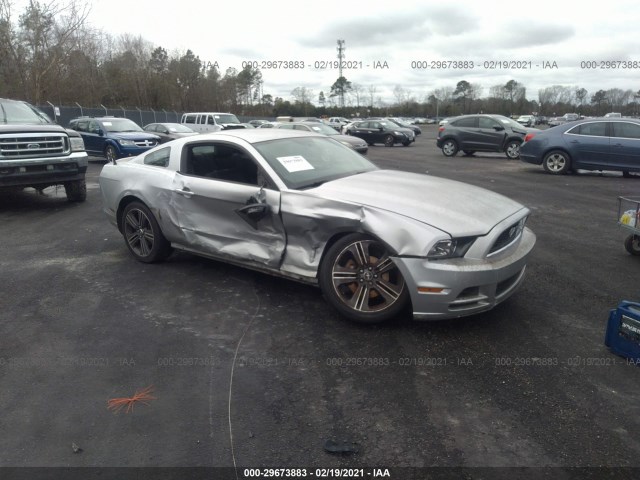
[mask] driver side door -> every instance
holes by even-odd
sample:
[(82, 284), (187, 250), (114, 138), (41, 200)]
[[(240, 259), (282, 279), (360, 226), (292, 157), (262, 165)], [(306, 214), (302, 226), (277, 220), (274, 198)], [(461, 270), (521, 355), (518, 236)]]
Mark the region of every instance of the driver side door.
[(171, 208), (181, 230), (183, 246), (189, 250), (208, 255), (230, 259), (272, 269), (279, 269), (286, 245), (286, 237), (280, 214), (280, 192), (261, 169), (258, 162), (247, 152), (238, 146), (223, 141), (208, 141), (186, 144), (182, 153), (181, 165), (173, 180)]

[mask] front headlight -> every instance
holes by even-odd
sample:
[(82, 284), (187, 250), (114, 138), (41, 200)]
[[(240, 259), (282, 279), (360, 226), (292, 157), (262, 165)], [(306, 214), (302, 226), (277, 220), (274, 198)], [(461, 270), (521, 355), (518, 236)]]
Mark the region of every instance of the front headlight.
[(85, 148), (83, 140), (81, 137), (69, 137), (71, 149), (71, 151), (85, 151)]
[(404, 136), (405, 135), (401, 132), (395, 131), (394, 132), (393, 131), (394, 135), (400, 136)]
[(120, 145), (125, 146), (135, 146), (135, 142), (131, 140), (129, 140), (119, 139), (118, 142)]
[(461, 237), (463, 238), (441, 240), (436, 243), (431, 249), (427, 255), (427, 258), (432, 259), (438, 259), (459, 258), (464, 256), (474, 242), (477, 237)]

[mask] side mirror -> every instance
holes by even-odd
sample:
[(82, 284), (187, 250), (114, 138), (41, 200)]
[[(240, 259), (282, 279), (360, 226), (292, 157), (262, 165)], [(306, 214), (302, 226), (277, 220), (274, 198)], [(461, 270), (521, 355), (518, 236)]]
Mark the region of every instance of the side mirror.
[(99, 128), (96, 133), (100, 136), (104, 136), (104, 132), (103, 130)]
[(378, 127), (378, 129), (380, 132), (384, 131), (383, 127)]

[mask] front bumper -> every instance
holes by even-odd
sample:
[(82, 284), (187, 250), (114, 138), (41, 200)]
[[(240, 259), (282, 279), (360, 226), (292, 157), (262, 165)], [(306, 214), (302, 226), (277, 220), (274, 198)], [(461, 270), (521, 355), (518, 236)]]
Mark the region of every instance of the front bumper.
[[(462, 258), (447, 260), (429, 260), (425, 258), (405, 257), (397, 257), (393, 259), (404, 277), (413, 304), (413, 317), (417, 320), (435, 320), (460, 317), (474, 314), (489, 310), (512, 295), (523, 280), (528, 257), (535, 243), (535, 234), (526, 227), (517, 246), (508, 252), (495, 258), (473, 259)], [(438, 293), (420, 293), (419, 288), (436, 290), (443, 289)]]
[(43, 187), (61, 184), (71, 181), (84, 179), (89, 159), (85, 151), (81, 152), (74, 152), (67, 156), (4, 160), (0, 161), (0, 187)]

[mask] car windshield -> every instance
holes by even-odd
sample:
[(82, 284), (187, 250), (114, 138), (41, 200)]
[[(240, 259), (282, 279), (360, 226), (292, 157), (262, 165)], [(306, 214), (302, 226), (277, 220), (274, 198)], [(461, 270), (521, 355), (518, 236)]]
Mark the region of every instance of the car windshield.
[(2, 101), (0, 104), (0, 123), (5, 124), (49, 124), (53, 123), (47, 115), (26, 103), (17, 101)]
[(328, 125), (313, 123), (310, 125), (308, 125), (311, 130), (317, 133), (321, 133), (327, 135), (338, 135), (339, 133), (338, 131)]
[(216, 123), (227, 124), (239, 124), (240, 122), (236, 116), (232, 114), (215, 114), (214, 117), (216, 121)]
[(99, 121), (105, 131), (114, 132), (137, 132), (144, 131), (136, 123), (128, 119), (122, 118), (114, 118), (112, 119)]
[(353, 150), (329, 138), (311, 136), (305, 137), (278, 139), (253, 144), (255, 147), (279, 176), (288, 188), (297, 189), (303, 189), (318, 186), (325, 182), (377, 169), (377, 167)]

